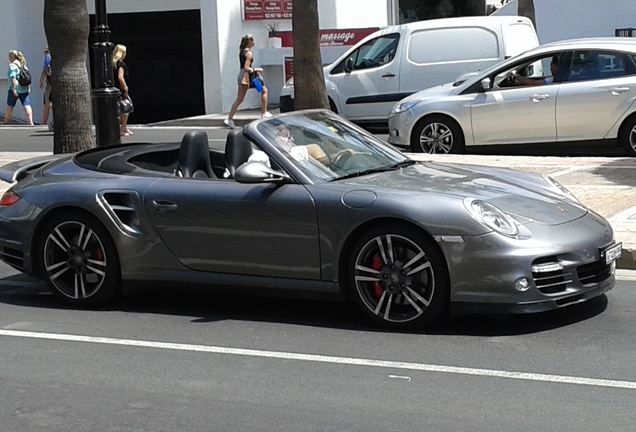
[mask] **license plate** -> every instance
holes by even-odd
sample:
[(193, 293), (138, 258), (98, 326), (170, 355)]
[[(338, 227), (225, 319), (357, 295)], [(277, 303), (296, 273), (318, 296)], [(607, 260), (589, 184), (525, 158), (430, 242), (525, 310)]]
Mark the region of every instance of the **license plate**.
[(601, 255), (606, 257), (605, 258), (606, 264), (609, 264), (614, 261), (621, 257), (622, 251), (622, 243), (618, 243), (604, 250)]

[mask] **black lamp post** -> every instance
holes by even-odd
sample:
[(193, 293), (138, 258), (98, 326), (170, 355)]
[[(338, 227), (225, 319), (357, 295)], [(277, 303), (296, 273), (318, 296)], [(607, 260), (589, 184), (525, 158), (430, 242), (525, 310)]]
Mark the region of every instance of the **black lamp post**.
[(93, 45), (94, 53), (94, 88), (92, 92), (97, 146), (104, 146), (120, 144), (120, 131), (118, 113), (118, 102), (120, 95), (120, 91), (114, 87), (114, 78), (112, 60), (113, 45), (110, 41), (110, 30), (108, 26), (105, 0), (95, 0), (95, 24), (94, 33), (96, 41)]

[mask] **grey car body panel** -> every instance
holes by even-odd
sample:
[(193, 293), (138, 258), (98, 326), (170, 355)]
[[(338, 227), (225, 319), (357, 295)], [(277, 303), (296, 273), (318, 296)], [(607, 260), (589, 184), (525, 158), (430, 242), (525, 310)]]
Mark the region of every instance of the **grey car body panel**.
[[(531, 266), (538, 257), (556, 257), (574, 274), (579, 267), (601, 261), (601, 250), (614, 242), (612, 228), (606, 220), (569, 199), (539, 175), (485, 167), (425, 162), (383, 172), (323, 183), (313, 183), (257, 131), (259, 120), (246, 128), (246, 132), (292, 179), (278, 183), (243, 184), (221, 179), (184, 179), (160, 173), (155, 176), (108, 173), (78, 165), (75, 159), (61, 158), (42, 167), (20, 173), (24, 177), (12, 188), (22, 199), (12, 206), (0, 208), (0, 258), (22, 271), (37, 275), (32, 255), (39, 240), (33, 236), (54, 212), (74, 208), (90, 213), (106, 227), (114, 240), (121, 262), (122, 280), (127, 285), (138, 281), (175, 282), (235, 287), (248, 286), (330, 292), (347, 291), (341, 266), (349, 261), (345, 246), (355, 241), (361, 227), (394, 221), (416, 227), (436, 240), (445, 260), (451, 280), (451, 301), (460, 304), (498, 304), (508, 310), (539, 310), (555, 308), (610, 289), (615, 281), (612, 274), (601, 284), (582, 285), (575, 276), (571, 287), (558, 295), (544, 295), (534, 287), (524, 292), (515, 291), (514, 283), (521, 276), (533, 281)], [(466, 198), (489, 202), (514, 216), (520, 228), (520, 235), (512, 238), (496, 233), (471, 216), (466, 207)], [(152, 153), (154, 146), (141, 144), (131, 148)], [(6, 255), (11, 253), (22, 254), (21, 262)], [(20, 168), (3, 167), (8, 176)]]

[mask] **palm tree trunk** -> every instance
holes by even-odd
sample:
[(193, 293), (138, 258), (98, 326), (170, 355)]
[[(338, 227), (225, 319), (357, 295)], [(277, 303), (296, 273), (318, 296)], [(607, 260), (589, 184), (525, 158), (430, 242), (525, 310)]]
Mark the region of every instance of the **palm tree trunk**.
[(294, 109), (329, 108), (329, 104), (326, 91), (320, 50), (319, 27), (319, 20), (317, 4), (317, 0), (294, 0), (294, 6), (292, 22), (293, 29), (294, 51)]
[(88, 73), (86, 68), (88, 39), (90, 27), (86, 0), (45, 0), (44, 5), (44, 27), (52, 59), (52, 94), (54, 121), (54, 153), (70, 153), (94, 147), (94, 141), (91, 125), (91, 100)]
[(535, 13), (534, 0), (518, 0), (518, 15), (524, 16), (529, 18), (532, 22), (536, 29), (537, 25), (536, 24)]

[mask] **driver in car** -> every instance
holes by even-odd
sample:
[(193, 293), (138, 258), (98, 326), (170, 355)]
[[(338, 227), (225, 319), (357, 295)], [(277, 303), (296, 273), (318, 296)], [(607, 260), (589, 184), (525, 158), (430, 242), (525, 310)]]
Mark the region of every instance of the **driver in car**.
[(287, 126), (281, 124), (281, 125), (276, 126), (277, 132), (275, 139), (275, 141), (281, 148), (289, 153), (291, 157), (298, 161), (308, 161), (310, 157), (316, 160), (326, 166), (329, 164), (329, 158), (319, 145), (315, 144), (301, 145), (296, 145), (294, 141), (291, 133)]
[(538, 86), (552, 84), (555, 76), (557, 72), (558, 64), (559, 59), (558, 56), (553, 56), (550, 65), (550, 70), (551, 76), (544, 79), (533, 79), (525, 77), (518, 75), (516, 70), (512, 71), (513, 76), (517, 82), (524, 86)]

